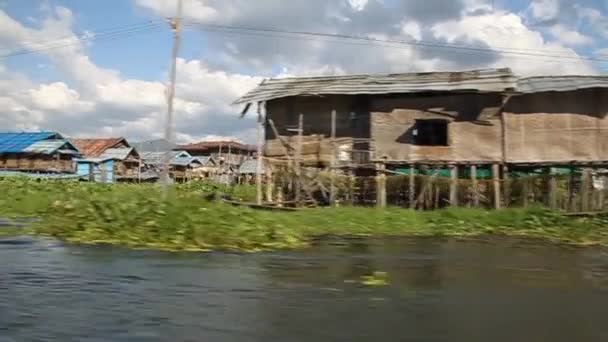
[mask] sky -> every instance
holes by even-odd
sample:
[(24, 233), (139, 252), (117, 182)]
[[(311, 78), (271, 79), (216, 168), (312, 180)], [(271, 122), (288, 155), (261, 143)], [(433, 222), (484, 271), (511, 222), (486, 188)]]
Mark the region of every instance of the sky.
[[(255, 141), (255, 118), (251, 115), (239, 120), (240, 108), (230, 104), (266, 78), (296, 76), (462, 70), (501, 67), (509, 67), (518, 75), (605, 74), (608, 69), (608, 0), (423, 0), (183, 0), (184, 28), (177, 65), (176, 110), (176, 138), (180, 143), (229, 137), (246, 142)], [(175, 15), (177, 0), (0, 0), (0, 130), (19, 131), (53, 130), (72, 137), (126, 137), (133, 142), (163, 137), (166, 120), (166, 88), (171, 60), (172, 33), (166, 19)], [(218, 29), (218, 25), (353, 35), (408, 43), (373, 43), (357, 40)]]

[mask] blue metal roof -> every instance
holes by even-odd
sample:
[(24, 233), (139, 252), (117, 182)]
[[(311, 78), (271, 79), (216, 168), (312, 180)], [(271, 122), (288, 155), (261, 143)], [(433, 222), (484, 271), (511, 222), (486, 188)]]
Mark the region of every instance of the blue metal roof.
[(63, 138), (58, 133), (52, 132), (36, 132), (32, 133), (28, 132), (12, 133), (4, 132), (0, 132), (0, 153), (16, 153), (23, 152), (26, 148), (35, 143), (42, 140), (53, 138)]

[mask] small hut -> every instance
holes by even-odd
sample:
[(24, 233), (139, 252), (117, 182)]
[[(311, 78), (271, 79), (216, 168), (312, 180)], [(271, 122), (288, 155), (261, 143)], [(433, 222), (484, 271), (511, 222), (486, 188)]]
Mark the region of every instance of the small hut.
[[(94, 174), (99, 170), (100, 179), (104, 179), (109, 182), (118, 181), (134, 181), (140, 179), (140, 172), (141, 160), (138, 152), (132, 147), (129, 144), (125, 138), (109, 138), (105, 139), (76, 139), (72, 140), (74, 144), (82, 153), (84, 158), (78, 161), (78, 173)], [(106, 177), (102, 176), (106, 173)], [(90, 179), (98, 179), (94, 177)]]

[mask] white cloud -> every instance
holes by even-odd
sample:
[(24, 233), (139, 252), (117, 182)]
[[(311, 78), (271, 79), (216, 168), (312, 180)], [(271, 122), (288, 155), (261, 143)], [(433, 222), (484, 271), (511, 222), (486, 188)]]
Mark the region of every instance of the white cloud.
[(593, 44), (594, 40), (590, 37), (583, 34), (577, 31), (569, 29), (565, 25), (557, 24), (550, 27), (549, 31), (554, 38), (565, 45), (569, 46), (588, 45)]
[(550, 20), (555, 18), (559, 12), (559, 4), (557, 0), (533, 0), (530, 5), (529, 8), (534, 18), (539, 20), (544, 21)]
[(403, 25), (402, 28), (402, 32), (412, 37), (416, 40), (421, 40), (422, 38), (422, 30), (419, 24), (413, 21), (409, 21)]
[(42, 84), (36, 89), (30, 89), (29, 92), (33, 103), (38, 109), (50, 111), (61, 111), (69, 115), (75, 112), (87, 112), (93, 109), (95, 105), (94, 103), (86, 101), (81, 101), (79, 93), (75, 90), (71, 89), (63, 82), (55, 82), (50, 84)]
[[(496, 67), (509, 66), (516, 72), (524, 75), (533, 74), (591, 74), (597, 72), (587, 61), (575, 59), (579, 56), (576, 52), (557, 43), (545, 41), (541, 33), (531, 30), (523, 24), (522, 18), (514, 13), (502, 12), (496, 12), (479, 16), (465, 16), (459, 20), (454, 20), (436, 24), (431, 30), (436, 37), (447, 39), (448, 42), (455, 42), (460, 39), (464, 39), (469, 42), (476, 41), (486, 43), (491, 49), (514, 52), (522, 52), (526, 54), (539, 54), (539, 57), (511, 54), (499, 54), (499, 59), (491, 64)], [(574, 59), (559, 59), (547, 57), (542, 53), (554, 55), (568, 56)]]

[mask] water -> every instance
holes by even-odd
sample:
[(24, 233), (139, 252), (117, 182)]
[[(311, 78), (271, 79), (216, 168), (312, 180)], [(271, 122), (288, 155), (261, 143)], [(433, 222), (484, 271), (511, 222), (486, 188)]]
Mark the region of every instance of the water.
[[(464, 242), (432, 239), (328, 243), (304, 251), (239, 255), (221, 253), (199, 254), (177, 254), (147, 251), (130, 251), (118, 248), (65, 246), (55, 240), (0, 239), (0, 341), (370, 341), (608, 341), (608, 252), (600, 249), (579, 249), (509, 240), (477, 241)], [(381, 287), (365, 287), (359, 278), (374, 271), (388, 272), (390, 285)]]

